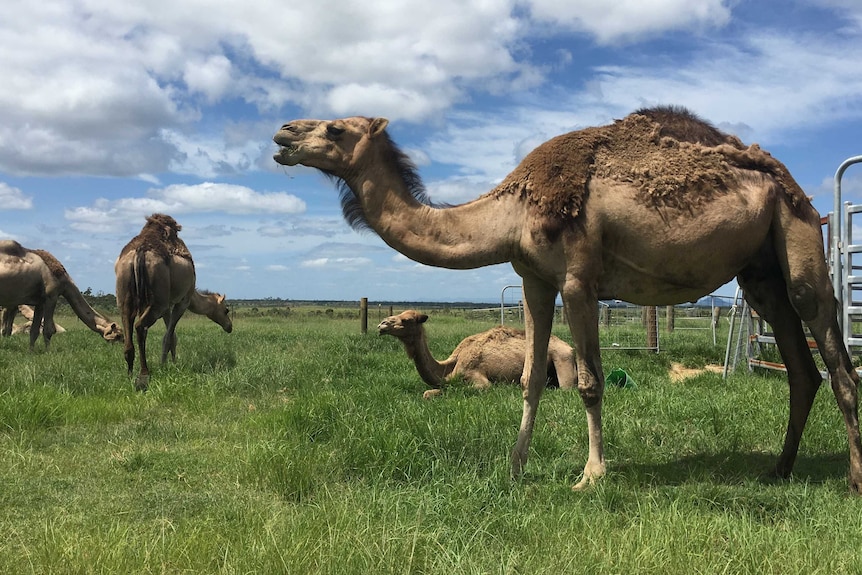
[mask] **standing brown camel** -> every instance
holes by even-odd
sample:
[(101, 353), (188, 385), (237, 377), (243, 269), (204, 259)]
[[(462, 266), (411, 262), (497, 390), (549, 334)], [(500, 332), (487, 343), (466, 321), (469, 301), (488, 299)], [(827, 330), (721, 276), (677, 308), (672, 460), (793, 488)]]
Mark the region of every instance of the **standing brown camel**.
[[(440, 394), (444, 383), (459, 375), (478, 389), (486, 389), (494, 382), (510, 382), (519, 381), (523, 370), (526, 354), (525, 331), (500, 325), (483, 332), (469, 336), (460, 342), (447, 359), (441, 362), (435, 360), (429, 348), (424, 323), (428, 320), (428, 316), (415, 310), (407, 310), (399, 314), (387, 317), (380, 322), (378, 330), (379, 335), (390, 335), (401, 341), (408, 355), (413, 360), (422, 380), (433, 388), (422, 395), (426, 399)], [(548, 378), (564, 389), (574, 388), (576, 384), (576, 373), (574, 369), (574, 355), (571, 346), (551, 334), (548, 351)]]
[(178, 236), (181, 227), (170, 215), (154, 214), (148, 218), (140, 233), (125, 246), (115, 264), (117, 305), (120, 311), (125, 334), (124, 354), (129, 374), (133, 371), (135, 353), (132, 337), (133, 326), (137, 340), (140, 358), (140, 369), (135, 386), (140, 391), (148, 389), (149, 373), (146, 354), (146, 342), (148, 330), (159, 318), (163, 318), (166, 328), (162, 344), (161, 362), (165, 363), (168, 352), (176, 360), (176, 325), (187, 309), (206, 316), (221, 326), (229, 334), (233, 329), (223, 295), (195, 291), (196, 276), (193, 260), (185, 244)]
[(46, 349), (56, 330), (53, 318), (59, 297), (63, 297), (80, 320), (93, 331), (99, 334), (107, 341), (116, 341), (123, 337), (117, 324), (92, 308), (83, 296), (62, 264), (51, 254), (44, 250), (27, 249), (14, 240), (1, 240), (0, 245), (0, 305), (3, 309), (0, 332), (5, 337), (12, 333), (14, 318), (18, 310), (18, 306), (23, 304), (33, 306), (32, 326), (30, 330), (30, 347), (32, 351), (41, 329)]
[(548, 346), (555, 296), (561, 294), (573, 339), (578, 371), (578, 388), (587, 411), (590, 451), (578, 489), (605, 475), (601, 419), (604, 380), (599, 349), (597, 300), (619, 299), (642, 305), (669, 305), (698, 299), (737, 277), (751, 306), (772, 325), (788, 373), (790, 411), (784, 446), (775, 469), (778, 476), (789, 476), (821, 377), (808, 349), (800, 318), (809, 326), (827, 368), (849, 439), (849, 484), (854, 493), (862, 490), (862, 456), (857, 407), (857, 376), (843, 343), (824, 254), (819, 215), (783, 165), (755, 145), (748, 147), (681, 108), (666, 107), (641, 110), (611, 124), (560, 135), (537, 147), (494, 190), (464, 205), (438, 208), (429, 204), (416, 168), (387, 136), (387, 119), (356, 117), (329, 121), (297, 120), (284, 125), (273, 138), (280, 148), (274, 159), (284, 165), (300, 164), (319, 169), (341, 183), (344, 215), (354, 227), (370, 227), (388, 244), (411, 259), (433, 266), (462, 269), (509, 262), (523, 279), (528, 350), (523, 374), (524, 408), (519, 434), (512, 456), (512, 472), (517, 478), (525, 465), (539, 400), (544, 386)]

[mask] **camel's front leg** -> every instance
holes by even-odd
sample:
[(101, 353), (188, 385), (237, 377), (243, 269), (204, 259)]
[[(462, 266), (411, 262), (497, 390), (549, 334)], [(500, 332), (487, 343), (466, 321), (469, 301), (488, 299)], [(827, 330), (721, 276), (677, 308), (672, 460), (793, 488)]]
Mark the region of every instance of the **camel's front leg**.
[[(43, 303), (38, 305), (34, 306), (33, 316), (31, 320), (29, 343), (29, 347), (30, 351), (33, 351), (35, 347), (35, 343), (39, 336), (45, 311), (45, 307)], [(46, 339), (46, 350), (49, 342)]]
[(53, 336), (56, 332), (56, 329), (53, 318), (57, 302), (57, 299), (49, 299), (45, 304), (42, 317), (40, 323), (42, 326), (42, 335), (46, 348), (47, 349)]
[(553, 318), (555, 299), (558, 291), (553, 287), (533, 277), (525, 276), (523, 281), (526, 341), (526, 354), (523, 373), (521, 378), (522, 392), (524, 401), (522, 419), (516, 444), (511, 455), (511, 473), (513, 478), (520, 478), (527, 461), (538, 405), (547, 381), (547, 353)]
[(581, 480), (572, 488), (575, 490), (583, 489), (605, 475), (606, 467), (603, 452), (602, 419), (602, 407), (604, 387), (604, 378), (601, 362), (598, 329), (598, 299), (594, 289), (577, 280), (569, 280), (564, 288), (563, 297), (568, 324), (573, 340), (577, 365), (577, 387), (585, 407), (588, 429), (589, 453)]
[(17, 306), (3, 308), (2, 313), (2, 319), (0, 319), (0, 323), (2, 323), (2, 336), (7, 337), (11, 335), (13, 329), (14, 319), (17, 312)]

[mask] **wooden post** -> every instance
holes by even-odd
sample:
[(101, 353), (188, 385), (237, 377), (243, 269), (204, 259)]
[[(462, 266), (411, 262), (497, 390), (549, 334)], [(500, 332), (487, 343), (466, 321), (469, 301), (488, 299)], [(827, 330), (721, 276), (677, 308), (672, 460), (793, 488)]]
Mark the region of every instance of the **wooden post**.
[(611, 321), (612, 309), (608, 306), (602, 306), (601, 310), (601, 314), (602, 323), (606, 328), (610, 326)]
[(672, 333), (674, 331), (675, 323), (675, 307), (672, 305), (668, 305), (666, 308), (666, 329), (668, 333)]
[(367, 333), (368, 325), (368, 301), (367, 297), (363, 297), (360, 301), (360, 311), (361, 331), (362, 335)]
[(645, 309), (646, 327), (647, 335), (647, 347), (656, 351), (658, 351), (657, 310), (656, 306), (646, 306)]

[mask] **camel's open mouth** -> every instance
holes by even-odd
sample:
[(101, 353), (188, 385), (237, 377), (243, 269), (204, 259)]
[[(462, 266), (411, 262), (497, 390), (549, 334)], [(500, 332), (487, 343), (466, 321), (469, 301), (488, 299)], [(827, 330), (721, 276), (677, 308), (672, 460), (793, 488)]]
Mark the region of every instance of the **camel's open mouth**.
[(279, 145), (279, 150), (273, 157), (276, 162), (283, 165), (291, 166), (296, 165), (299, 161), (297, 155), (299, 151), (299, 147), (293, 144), (289, 144), (287, 145)]

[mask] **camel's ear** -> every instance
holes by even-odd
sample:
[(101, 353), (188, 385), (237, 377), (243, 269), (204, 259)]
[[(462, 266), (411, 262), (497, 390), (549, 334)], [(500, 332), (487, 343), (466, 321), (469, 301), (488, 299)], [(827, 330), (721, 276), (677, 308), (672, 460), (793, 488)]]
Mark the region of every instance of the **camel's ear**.
[(428, 315), (424, 314), (419, 314), (417, 317), (418, 324), (419, 323), (423, 323), (427, 321), (428, 319)]
[(373, 138), (379, 135), (385, 130), (389, 123), (388, 119), (379, 117), (373, 119), (369, 127), (369, 136)]
[(222, 303), (223, 303), (225, 299), (225, 295), (218, 295), (217, 298), (217, 303), (221, 304)]

